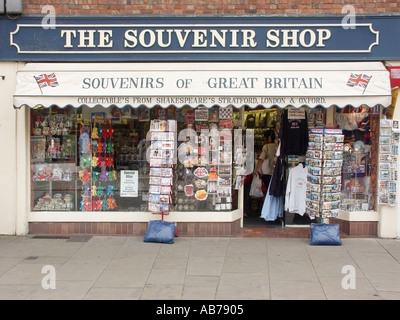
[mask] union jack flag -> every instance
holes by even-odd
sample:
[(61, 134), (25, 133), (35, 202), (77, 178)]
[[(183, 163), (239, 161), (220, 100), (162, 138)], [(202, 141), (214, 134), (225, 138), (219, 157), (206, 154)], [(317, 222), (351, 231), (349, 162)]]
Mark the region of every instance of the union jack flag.
[(58, 81), (54, 72), (50, 74), (43, 74), (38, 76), (34, 76), (39, 87), (40, 88), (47, 87), (45, 86), (55, 87), (59, 85)]
[(354, 74), (352, 73), (349, 78), (347, 84), (347, 86), (353, 87), (355, 86), (359, 86), (363, 88), (365, 90), (371, 78), (372, 77), (365, 74)]

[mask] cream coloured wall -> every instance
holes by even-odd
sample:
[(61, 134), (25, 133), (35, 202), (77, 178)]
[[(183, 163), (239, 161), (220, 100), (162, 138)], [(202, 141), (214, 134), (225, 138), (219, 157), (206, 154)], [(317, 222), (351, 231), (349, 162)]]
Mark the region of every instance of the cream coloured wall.
[(0, 62), (0, 108), (1, 112), (0, 123), (0, 150), (1, 154), (0, 163), (0, 175), (1, 179), (0, 190), (0, 235), (11, 235), (16, 234), (16, 225), (17, 221), (16, 216), (17, 198), (17, 187), (16, 180), (17, 164), (16, 159), (17, 155), (16, 134), (16, 120), (17, 112), (13, 107), (13, 95), (15, 87), (16, 79), (17, 63), (13, 62)]

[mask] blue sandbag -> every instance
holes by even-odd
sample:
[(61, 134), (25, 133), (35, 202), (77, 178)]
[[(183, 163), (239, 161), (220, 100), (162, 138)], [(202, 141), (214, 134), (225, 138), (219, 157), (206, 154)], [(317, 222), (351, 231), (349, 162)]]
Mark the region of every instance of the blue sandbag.
[(150, 242), (161, 243), (174, 244), (174, 239), (175, 231), (176, 227), (174, 222), (169, 222), (161, 220), (154, 220), (149, 222), (148, 228), (144, 237), (144, 242)]
[(310, 225), (311, 238), (310, 245), (343, 245), (340, 237), (339, 224), (316, 224), (314, 223)]

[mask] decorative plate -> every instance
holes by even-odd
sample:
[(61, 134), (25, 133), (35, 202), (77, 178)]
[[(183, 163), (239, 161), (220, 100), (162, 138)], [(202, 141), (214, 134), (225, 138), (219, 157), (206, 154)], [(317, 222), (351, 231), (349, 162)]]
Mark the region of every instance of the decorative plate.
[(199, 167), (194, 171), (194, 175), (199, 178), (202, 178), (208, 176), (208, 172), (206, 168), (204, 167)]
[(208, 195), (206, 191), (207, 190), (201, 189), (203, 190), (198, 190), (195, 195), (195, 198), (198, 200), (203, 201), (207, 199)]

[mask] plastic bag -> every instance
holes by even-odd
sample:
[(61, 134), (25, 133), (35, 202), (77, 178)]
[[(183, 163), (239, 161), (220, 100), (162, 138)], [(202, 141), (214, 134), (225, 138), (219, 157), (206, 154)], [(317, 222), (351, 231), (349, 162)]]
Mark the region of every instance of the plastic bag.
[(340, 237), (339, 224), (316, 224), (314, 223), (310, 225), (311, 238), (310, 245), (343, 245)]
[(264, 195), (262, 191), (262, 181), (259, 176), (258, 174), (255, 174), (253, 178), (252, 183), (250, 189), (249, 196), (255, 198), (262, 198)]
[(152, 220), (154, 221), (149, 221), (148, 228), (144, 237), (144, 242), (151, 242), (162, 243), (173, 244), (174, 242), (175, 231), (176, 227), (174, 222), (169, 222), (161, 220)]

